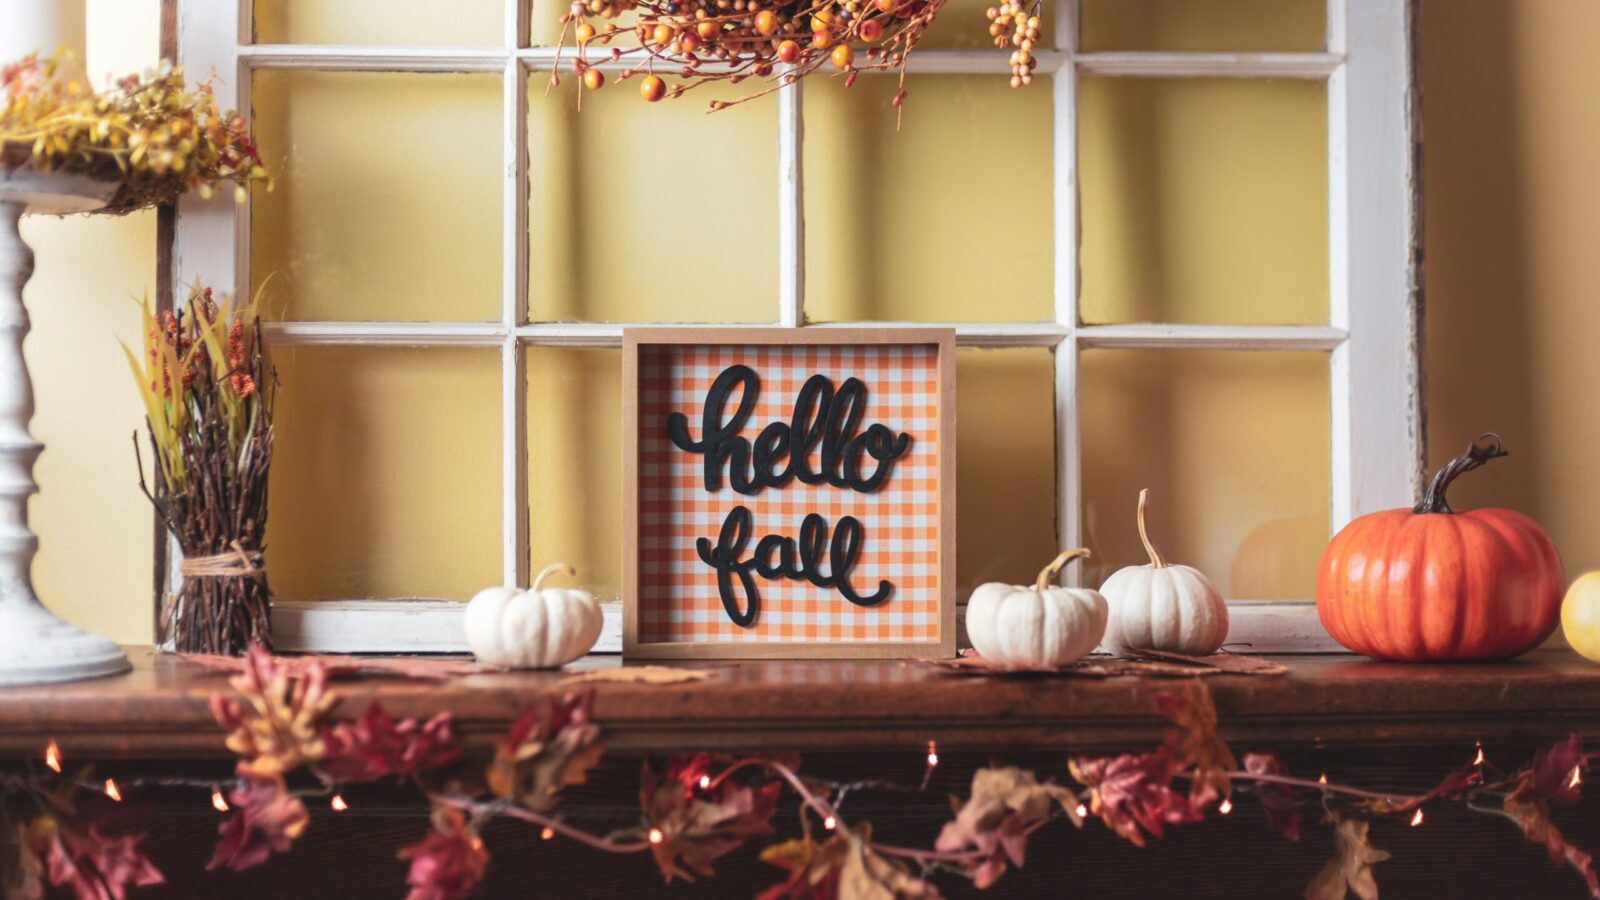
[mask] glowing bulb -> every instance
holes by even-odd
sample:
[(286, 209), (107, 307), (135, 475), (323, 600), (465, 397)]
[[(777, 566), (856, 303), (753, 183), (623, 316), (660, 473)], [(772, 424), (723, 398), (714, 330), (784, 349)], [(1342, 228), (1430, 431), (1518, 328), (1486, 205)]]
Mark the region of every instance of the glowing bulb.
[(930, 768), (939, 765), (939, 760), (936, 742), (928, 741), (927, 764)]
[(104, 791), (107, 796), (114, 801), (121, 802), (123, 798), (118, 787), (113, 779), (108, 778), (105, 782)]
[(1224, 798), (1217, 808), (1220, 815), (1227, 815), (1234, 809), (1230, 799)]
[(542, 829), (540, 835), (541, 839), (547, 841), (552, 839), (555, 835), (554, 828), (546, 827)]
[(1415, 827), (1420, 826), (1424, 820), (1423, 810), (1419, 807), (1415, 812), (1410, 821), (1410, 826)]
[(700, 789), (704, 790), (709, 788), (711, 784), (711, 780), (709, 775), (702, 775), (698, 782)]
[(1327, 774), (1323, 773), (1319, 775), (1318, 782), (1319, 785), (1324, 785), (1328, 784)]
[(44, 756), (45, 764), (52, 770), (58, 773), (62, 772), (61, 754), (58, 745), (53, 740), (48, 743)]
[(1075, 810), (1076, 816), (1081, 819), (1087, 815), (1088, 809), (1085, 805), (1080, 803)]
[(651, 844), (660, 845), (664, 840), (664, 834), (659, 828), (651, 828), (648, 834), (648, 839)]
[(220, 812), (228, 812), (229, 806), (224, 797), (220, 789), (214, 788), (211, 797), (211, 801), (214, 808)]
[(1473, 764), (1479, 766), (1485, 765), (1485, 757), (1481, 743), (1477, 744), (1476, 756)]
[(338, 812), (346, 811), (349, 807), (347, 803), (340, 794), (335, 794), (330, 801), (330, 805), (333, 811)]
[(1577, 788), (1582, 782), (1579, 766), (1575, 766), (1567, 783), (1567, 788)]
[(824, 820), (823, 824), (825, 828), (830, 831), (835, 830), (837, 826), (837, 821), (835, 817), (829, 814)]

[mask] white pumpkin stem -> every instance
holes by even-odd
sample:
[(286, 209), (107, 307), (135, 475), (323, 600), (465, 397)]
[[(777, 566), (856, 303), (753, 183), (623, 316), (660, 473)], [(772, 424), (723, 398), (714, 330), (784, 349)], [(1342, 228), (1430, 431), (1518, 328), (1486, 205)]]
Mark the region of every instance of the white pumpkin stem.
[(1053, 559), (1039, 574), (1036, 581), (1036, 591), (1043, 593), (1049, 586), (1055, 575), (1074, 559), (1081, 558), (1087, 558), (1091, 555), (1089, 549), (1080, 547), (1063, 552)]
[(552, 574), (560, 572), (568, 576), (575, 576), (575, 568), (565, 563), (554, 563), (547, 566), (536, 575), (532, 583), (530, 591), (539, 591), (542, 587), (544, 581)]
[(1148, 502), (1148, 489), (1141, 489), (1139, 496), (1137, 510), (1137, 528), (1142, 543), (1150, 559), (1152, 568), (1162, 568), (1168, 565), (1149, 537), (1146, 522), (1146, 514)]

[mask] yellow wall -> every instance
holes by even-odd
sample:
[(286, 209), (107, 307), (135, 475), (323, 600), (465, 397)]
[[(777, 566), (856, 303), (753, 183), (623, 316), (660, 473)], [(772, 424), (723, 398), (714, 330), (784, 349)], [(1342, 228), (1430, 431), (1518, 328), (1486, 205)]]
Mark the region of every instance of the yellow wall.
[[(1547, 524), (1573, 571), (1600, 565), (1600, 463), (1600, 419), (1592, 401), (1600, 360), (1589, 345), (1600, 329), (1600, 306), (1585, 290), (1600, 277), (1600, 257), (1591, 245), (1600, 203), (1600, 71), (1592, 64), (1592, 48), (1600, 45), (1600, 7), (1587, 0), (1422, 0), (1427, 259), (1427, 394), (1432, 465), (1440, 463), (1480, 430), (1499, 429), (1513, 456), (1469, 478), (1456, 498), (1463, 506), (1490, 503), (1520, 507)], [(138, 417), (115, 340), (136, 340), (136, 311), (127, 298), (154, 286), (153, 219), (139, 216), (116, 220), (29, 221), (25, 231), (39, 250), (39, 274), (29, 292), (36, 330), (29, 344), (41, 409), (34, 429), (50, 446), (38, 469), (44, 492), (32, 508), (44, 545), (36, 572), (42, 593), (59, 612), (125, 641), (148, 639), (150, 518), (132, 483), (128, 439)], [(1269, 594), (1295, 582), (1296, 572), (1233, 571), (1226, 556), (1179, 533), (1204, 531), (1207, 509), (1228, 500), (1193, 486), (1225, 482), (1202, 465), (1193, 471), (1168, 465), (1153, 476), (1171, 485), (1169, 505), (1156, 500), (1157, 525), (1178, 552), (1188, 545), (1222, 580), (1250, 578)], [(1151, 431), (1116, 415), (1121, 391), (1141, 391), (1188, 410), (1212, 408), (1214, 401), (1177, 392), (1190, 368), (1173, 367), (1161, 378), (1110, 359), (1101, 367), (1111, 380), (1089, 398), (1085, 414), (1106, 422), (1113, 440), (1150, 447)], [(1050, 511), (1024, 488), (975, 493), (966, 450), (991, 434), (963, 438), (963, 524), (992, 493), (1013, 511), (1031, 505), (1013, 539), (995, 540), (986, 557), (1005, 564), (991, 576), (1016, 579), (1024, 556), (1042, 554), (1049, 544), (1036, 538)], [(155, 2), (102, 3), (90, 18), (91, 69), (97, 34), (137, 34), (121, 69), (155, 56)], [(973, 352), (965, 355), (962, 378), (996, 392), (1010, 385), (1032, 397), (1046, 384), (1039, 361)], [(1279, 528), (1260, 537), (1233, 535), (1228, 541), (1288, 541), (1295, 555), (1310, 541), (1299, 524), (1316, 499), (1283, 493), (1254, 499), (1250, 515)], [(1087, 486), (1092, 503), (1103, 493), (1105, 528), (1096, 505), (1086, 524), (1117, 556), (1134, 548), (1112, 525), (1114, 497), (1143, 480), (1120, 470)], [(1022, 452), (1041, 480), (1048, 479), (1046, 427), (1017, 451), (996, 440), (992, 459)], [(1319, 388), (1315, 373), (1284, 359), (1279, 365), (1302, 380), (1272, 384), (1288, 406)], [(529, 367), (561, 380), (569, 370), (601, 385), (611, 378), (608, 364), (578, 366), (552, 359)], [(1153, 219), (1169, 235), (1206, 226), (1195, 207), (1179, 207)], [(535, 551), (568, 552), (572, 534), (534, 523)], [(1218, 391), (1247, 374), (1196, 360)], [(1140, 39), (1132, 19), (1103, 30), (1102, 46)], [(1222, 422), (1172, 419), (1198, 439), (1221, 427)], [(1280, 33), (1315, 33), (1306, 14), (1296, 14)], [(1086, 464), (1120, 465), (1121, 455), (1092, 449)], [(1295, 319), (1318, 311), (1325, 298), (1299, 298)], [(1031, 316), (1032, 292), (1027, 285), (1010, 298)], [(1141, 162), (1167, 178), (1171, 161), (1155, 157)], [(1246, 0), (1226, 0), (1240, 10), (1278, 8)], [(1309, 219), (1296, 240), (1321, 240)], [(1305, 281), (1312, 294), (1326, 286), (1319, 272)], [(1173, 32), (1181, 44), (1199, 32), (1186, 26)], [(1118, 248), (1085, 247), (1114, 261)], [(986, 576), (964, 562), (963, 581)], [(1325, 469), (1325, 459), (1313, 456), (1305, 471)], [(533, 403), (535, 423), (553, 412)], [(1169, 265), (1188, 266), (1192, 258), (1170, 257)], [(994, 422), (996, 436), (1016, 424)], [(1281, 156), (1298, 159), (1287, 142)], [(1297, 439), (1288, 450), (1315, 444)]]

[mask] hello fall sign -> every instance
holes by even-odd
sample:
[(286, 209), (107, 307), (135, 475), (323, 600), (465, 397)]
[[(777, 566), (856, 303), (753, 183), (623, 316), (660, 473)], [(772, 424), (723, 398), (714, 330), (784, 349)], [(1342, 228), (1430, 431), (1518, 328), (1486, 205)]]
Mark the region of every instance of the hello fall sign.
[(953, 655), (954, 643), (954, 334), (939, 329), (673, 329), (629, 329), (624, 336), (625, 475), (624, 653), (636, 657), (872, 657)]

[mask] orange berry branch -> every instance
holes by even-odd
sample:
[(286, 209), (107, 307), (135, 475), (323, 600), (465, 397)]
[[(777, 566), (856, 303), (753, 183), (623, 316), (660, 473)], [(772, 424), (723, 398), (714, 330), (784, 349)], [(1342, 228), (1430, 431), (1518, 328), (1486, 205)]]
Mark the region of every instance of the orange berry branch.
[[(906, 61), (948, 0), (651, 0), (575, 0), (562, 19), (561, 47), (565, 48), (570, 34), (576, 54), (569, 65), (586, 90), (600, 90), (608, 81), (598, 66), (622, 64), (618, 81), (642, 76), (638, 91), (644, 100), (654, 103), (711, 82), (739, 84), (753, 77), (765, 85), (738, 99), (709, 101), (710, 112), (763, 96), (826, 68), (849, 87), (861, 72), (899, 69), (900, 85), (891, 102), (898, 109), (907, 97), (904, 81)], [(1039, 3), (1010, 0), (985, 12), (995, 47), (1014, 47), (1010, 60), (1013, 88), (1030, 83), (1038, 60), (1032, 55), (1040, 34)], [(559, 49), (550, 84), (557, 85), (562, 64)], [(617, 22), (631, 17), (631, 26)]]

